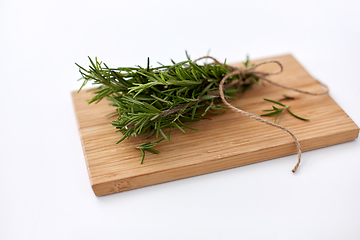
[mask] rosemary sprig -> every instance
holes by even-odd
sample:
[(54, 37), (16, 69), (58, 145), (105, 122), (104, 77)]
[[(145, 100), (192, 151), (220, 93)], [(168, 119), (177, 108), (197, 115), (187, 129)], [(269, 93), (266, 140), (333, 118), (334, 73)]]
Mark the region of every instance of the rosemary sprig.
[[(265, 114), (259, 115), (262, 116), (271, 116), (276, 115), (275, 119), (275, 123), (278, 117), (285, 108), (292, 116), (293, 116), (301, 120), (305, 121), (309, 121), (309, 119), (303, 118), (296, 115), (289, 110), (290, 105), (285, 105), (277, 101), (272, 100), (264, 98), (263, 100), (273, 103), (274, 103), (283, 107), (284, 108), (280, 108), (273, 106), (271, 107), (274, 109), (264, 110), (262, 111), (266, 112), (270, 112)], [(286, 99), (291, 99), (291, 98), (287, 96)]]
[[(97, 103), (105, 98), (111, 101), (110, 105), (116, 107), (117, 120), (110, 122), (123, 136), (117, 143), (134, 136), (146, 134), (146, 138), (153, 136), (161, 139), (154, 142), (149, 142), (137, 147), (142, 153), (142, 164), (144, 160), (145, 152), (160, 153), (152, 148), (165, 139), (170, 142), (170, 133), (175, 127), (185, 134), (185, 128), (196, 130), (186, 123), (207, 119), (203, 116), (208, 113), (221, 114), (226, 107), (221, 104), (218, 87), (222, 78), (231, 71), (225, 63), (221, 65), (207, 64), (201, 65), (192, 62), (187, 52), (187, 60), (176, 63), (172, 60), (173, 65), (162, 65), (155, 67), (150, 66), (149, 57), (146, 68), (140, 66), (130, 67), (110, 68), (104, 63), (89, 58), (90, 64), (88, 70), (76, 63), (82, 76), (83, 83), (79, 91), (89, 82), (98, 86), (93, 97), (87, 103)], [(246, 91), (254, 83), (260, 80), (252, 75), (240, 74), (228, 78), (224, 85), (226, 97), (235, 98), (237, 93)], [(250, 68), (249, 58), (243, 65)], [(252, 80), (245, 82), (248, 78)]]
[(155, 146), (158, 144), (158, 143), (166, 139), (164, 138), (161, 139), (153, 143), (149, 142), (141, 145), (138, 147), (136, 147), (136, 148), (141, 150), (142, 154), (142, 158), (141, 163), (142, 165), (145, 157), (145, 151), (146, 151), (150, 152), (154, 154), (158, 154), (160, 152), (157, 150), (151, 148)]

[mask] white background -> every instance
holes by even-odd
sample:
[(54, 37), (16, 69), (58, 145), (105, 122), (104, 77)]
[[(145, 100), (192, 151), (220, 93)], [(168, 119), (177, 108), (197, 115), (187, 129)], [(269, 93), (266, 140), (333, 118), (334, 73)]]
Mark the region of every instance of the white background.
[(248, 53), (252, 59), (291, 53), (316, 78), (320, 79), (330, 87), (330, 95), (356, 123), (360, 125), (359, 103), (360, 30), (360, 1), (228, 1), (82, 1), (0, 0), (0, 239), (256, 239), (360, 239), (360, 144), (358, 140), (304, 153), (302, 165), (296, 175), (290, 172), (297, 159), (295, 155), (272, 160), (261, 163), (97, 198), (90, 187), (70, 93), (80, 87), (79, 74), (74, 62), (88, 66), (87, 56), (97, 57), (112, 67), (141, 65), (145, 66), (147, 58), (167, 64), (172, 57), (175, 61), (185, 60), (185, 49), (194, 58), (205, 55), (209, 49), (212, 56), (230, 62), (243, 61)]

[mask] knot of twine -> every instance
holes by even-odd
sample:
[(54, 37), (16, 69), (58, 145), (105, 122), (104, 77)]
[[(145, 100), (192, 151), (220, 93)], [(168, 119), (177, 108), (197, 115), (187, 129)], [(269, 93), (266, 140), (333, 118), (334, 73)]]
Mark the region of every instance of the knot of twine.
[[(324, 84), (318, 81), (320, 83), (324, 90), (323, 92), (313, 92), (307, 91), (284, 85), (277, 83), (270, 79), (266, 76), (280, 74), (283, 70), (283, 65), (279, 61), (275, 60), (268, 60), (256, 64), (250, 67), (246, 68), (234, 67), (226, 64), (226, 68), (233, 70), (231, 72), (224, 76), (220, 82), (219, 87), (219, 93), (223, 103), (234, 111), (242, 114), (243, 116), (248, 117), (265, 124), (278, 128), (287, 133), (293, 138), (297, 148), (298, 160), (296, 164), (292, 170), (293, 174), (297, 170), (300, 164), (301, 160), (301, 152), (302, 154), (300, 143), (296, 137), (291, 131), (284, 127), (274, 123), (268, 121), (253, 114), (240, 109), (235, 107), (228, 102), (224, 95), (224, 84), (227, 79), (237, 75), (239, 75), (239, 84), (249, 83), (254, 80), (250, 77), (246, 79), (242, 79), (245, 75), (257, 77), (259, 80), (261, 79), (272, 84), (276, 86), (306, 94), (313, 95), (323, 95), (328, 93), (329, 91), (328, 87)], [(260, 66), (269, 63), (273, 63), (277, 64), (280, 68), (279, 70), (274, 72), (256, 71), (256, 68)], [(194, 63), (200, 60), (205, 59), (212, 59), (214, 62), (211, 64), (220, 65), (225, 65), (214, 58), (210, 56), (204, 56), (199, 58), (192, 61)]]

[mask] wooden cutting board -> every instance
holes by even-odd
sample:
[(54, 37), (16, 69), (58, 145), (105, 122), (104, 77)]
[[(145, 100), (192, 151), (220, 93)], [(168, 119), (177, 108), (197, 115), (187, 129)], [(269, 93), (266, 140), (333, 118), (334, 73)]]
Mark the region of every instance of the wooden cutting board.
[[(199, 131), (187, 130), (185, 135), (177, 129), (172, 130), (171, 143), (163, 141), (154, 148), (160, 151), (159, 155), (147, 153), (144, 164), (140, 165), (141, 152), (134, 148), (150, 140), (143, 137), (133, 137), (116, 145), (115, 143), (122, 137), (121, 133), (116, 133), (110, 122), (117, 118), (104, 116), (114, 111), (114, 107), (108, 106), (109, 102), (105, 100), (97, 104), (88, 105), (86, 101), (91, 98), (92, 93), (84, 90), (79, 93), (73, 91), (72, 95), (82, 144), (91, 185), (96, 196), (104, 195), (208, 173), (280, 157), (296, 153), (297, 150), (292, 138), (286, 133), (274, 127), (269, 126), (243, 116), (230, 110), (221, 115), (208, 115), (210, 119), (188, 124)], [(238, 99), (231, 102), (233, 105), (258, 116), (262, 114), (264, 109), (271, 109), (272, 104), (262, 100), (266, 98), (277, 100), (281, 99), (283, 94), (295, 97), (295, 100), (289, 100), (285, 102), (295, 114), (311, 120), (307, 122), (299, 120), (284, 112), (279, 116), (277, 123), (291, 130), (299, 140), (303, 151), (311, 150), (356, 139), (359, 133), (359, 128), (329, 95), (312, 96), (277, 87), (266, 83), (254, 86)], [(271, 58), (280, 61), (285, 68), (282, 74), (270, 77), (277, 82), (289, 86), (315, 92), (322, 91), (321, 85), (309, 75), (303, 67), (289, 54)], [(277, 66), (273, 64), (268, 64), (257, 68), (261, 70), (276, 70)], [(293, 161), (295, 166), (298, 157), (294, 155)], [(274, 117), (266, 117), (269, 121), (274, 121)]]

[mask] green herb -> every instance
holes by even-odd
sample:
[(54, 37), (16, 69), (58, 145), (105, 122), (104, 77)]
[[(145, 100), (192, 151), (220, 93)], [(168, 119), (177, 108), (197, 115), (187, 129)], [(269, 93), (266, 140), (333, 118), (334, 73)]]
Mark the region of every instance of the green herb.
[[(234, 70), (226, 64), (206, 64), (200, 65), (191, 61), (187, 53), (187, 60), (177, 63), (172, 60), (173, 65), (163, 65), (151, 67), (149, 57), (145, 68), (140, 66), (130, 67), (110, 68), (106, 64), (90, 58), (90, 65), (88, 70), (77, 64), (82, 77), (83, 83), (79, 91), (90, 81), (95, 85), (98, 85), (93, 98), (87, 102), (92, 103), (97, 103), (105, 98), (111, 101), (111, 105), (115, 107), (118, 118), (110, 123), (123, 135), (117, 143), (134, 136), (146, 134), (146, 138), (153, 136), (161, 139), (154, 142), (149, 142), (137, 147), (142, 153), (142, 164), (147, 151), (158, 155), (159, 151), (153, 149), (158, 143), (164, 140), (170, 141), (170, 133), (175, 127), (185, 134), (185, 129), (197, 130), (188, 125), (188, 123), (205, 119), (204, 115), (208, 113), (217, 114), (222, 114), (226, 108), (220, 100), (218, 87), (221, 80), (225, 75)], [(235, 98), (238, 92), (242, 93), (254, 83), (259, 81), (258, 77), (248, 74), (238, 74), (227, 79), (224, 86), (226, 98)], [(243, 66), (251, 68), (248, 57)]]
[[(271, 116), (276, 115), (275, 119), (275, 123), (278, 117), (285, 108), (292, 116), (293, 116), (301, 120), (305, 121), (309, 121), (309, 119), (306, 119), (298, 116), (291, 112), (289, 109), (290, 106), (289, 105), (285, 105), (279, 102), (272, 100), (264, 98), (263, 100), (273, 103), (274, 103), (283, 107), (284, 108), (280, 108), (273, 106), (271, 107), (274, 109), (264, 110), (262, 111), (266, 112), (270, 112), (266, 114), (262, 114), (261, 116)], [(284, 94), (285, 99), (292, 99), (294, 98), (289, 97), (285, 95)]]
[(166, 138), (163, 138), (153, 143), (149, 142), (142, 145), (138, 147), (135, 148), (140, 149), (143, 155), (142, 157), (141, 164), (143, 163), (145, 155), (145, 151), (151, 152), (152, 153), (157, 154), (160, 152), (154, 149), (151, 148), (157, 145), (157, 143), (158, 143), (164, 140)]
[(283, 94), (283, 98), (277, 101), (281, 102), (280, 101), (290, 100), (294, 100), (296, 98)]

